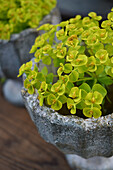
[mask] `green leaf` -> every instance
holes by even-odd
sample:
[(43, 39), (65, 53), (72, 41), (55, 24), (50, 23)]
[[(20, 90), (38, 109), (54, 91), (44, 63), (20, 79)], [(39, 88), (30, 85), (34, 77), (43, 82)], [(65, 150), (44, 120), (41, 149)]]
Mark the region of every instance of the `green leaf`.
[(46, 66), (44, 66), (42, 70), (41, 69), (41, 73), (44, 75), (47, 75), (48, 74), (48, 70)]
[(93, 117), (96, 119), (100, 117), (102, 113), (97, 107), (94, 107), (93, 110)]
[(55, 110), (60, 110), (62, 107), (62, 103), (58, 100), (57, 99), (55, 103), (51, 105), (51, 108)]
[(81, 89), (81, 98), (84, 99), (85, 99), (85, 98), (87, 94), (87, 92), (83, 89)]
[(101, 65), (97, 66), (96, 74), (98, 75), (102, 73), (104, 69), (104, 67), (101, 63)]
[(65, 64), (64, 67), (64, 72), (66, 73), (70, 73), (72, 70), (72, 65), (70, 64)]
[(88, 36), (92, 33), (91, 32), (90, 30), (84, 30), (81, 36), (82, 40), (87, 40)]
[(95, 107), (99, 109), (100, 110), (101, 110), (101, 106), (98, 104), (94, 104), (93, 107)]
[(63, 41), (67, 38), (66, 37), (64, 29), (60, 29), (60, 30), (56, 32), (56, 37), (59, 39), (57, 40), (61, 40)]
[(74, 48), (70, 48), (66, 57), (66, 61), (69, 62), (73, 61), (76, 57), (78, 53), (78, 51), (73, 49)]
[(41, 95), (39, 97), (39, 102), (40, 106), (43, 106), (44, 97)]
[(60, 76), (59, 79), (60, 80), (62, 80), (63, 84), (66, 84), (69, 80), (69, 76), (67, 75), (62, 75), (64, 76)]
[(38, 90), (39, 89), (41, 84), (39, 80), (37, 79), (35, 79), (33, 85), (34, 83), (34, 87)]
[(33, 53), (36, 52), (37, 48), (37, 46), (35, 45), (33, 45), (29, 53)]
[(92, 89), (92, 91), (97, 91), (102, 94), (103, 98), (106, 96), (107, 92), (105, 88), (101, 85), (99, 84), (95, 84)]
[(96, 99), (95, 104), (102, 104), (103, 98), (102, 94), (96, 91), (94, 93), (95, 101)]
[(47, 98), (47, 103), (50, 105), (52, 105), (55, 100), (56, 102), (56, 96), (52, 94), (50, 94)]
[(87, 107), (83, 109), (83, 114), (87, 117), (91, 118), (93, 113), (94, 112), (90, 109), (92, 108), (87, 108)]
[(55, 93), (58, 93), (58, 95), (63, 95), (65, 92), (65, 85), (60, 83), (61, 82), (56, 82), (58, 83), (54, 83), (51, 88), (51, 91)]
[(69, 96), (73, 98), (75, 102), (79, 102), (81, 98), (81, 89), (80, 89), (77, 87), (73, 87), (70, 92)]
[[(76, 114), (76, 105), (74, 103), (73, 99), (69, 98), (67, 100), (67, 107), (70, 111), (72, 115), (73, 114)], [(71, 109), (72, 110), (70, 110), (70, 109)]]
[(62, 104), (66, 103), (67, 101), (67, 97), (64, 95), (60, 95), (58, 99)]
[(76, 107), (73, 107), (70, 112), (72, 113), (70, 114), (76, 114)]
[(45, 81), (45, 77), (40, 71), (39, 73), (38, 71), (37, 76), (36, 78), (40, 81)]
[(51, 58), (47, 55), (46, 55), (42, 57), (42, 62), (47, 65), (50, 65), (51, 63)]
[(113, 46), (109, 44), (105, 45), (105, 48), (111, 57), (113, 54)]
[(85, 102), (83, 100), (79, 102), (76, 106), (76, 108), (81, 110), (85, 108), (86, 106)]
[(102, 49), (101, 49), (97, 51), (95, 55), (100, 61), (102, 64), (106, 62), (108, 58), (108, 54), (106, 50)]
[(96, 60), (94, 56), (92, 56), (88, 58), (87, 67), (88, 67), (88, 71), (93, 72), (95, 72), (97, 70), (96, 61)]
[(41, 25), (38, 29), (37, 27), (37, 31), (42, 30), (49, 31), (53, 26), (53, 25), (46, 23), (48, 24)]
[(38, 68), (36, 64), (34, 66), (34, 71), (37, 72), (38, 72)]
[(86, 95), (85, 100), (86, 105), (98, 104), (102, 104), (103, 98), (102, 94), (97, 91), (94, 91), (94, 93), (92, 92), (90, 92)]
[(48, 91), (51, 92), (51, 90), (52, 84), (48, 84)]
[(92, 49), (93, 47), (93, 51), (95, 54), (98, 50), (103, 49), (104, 49), (104, 45), (103, 44), (98, 42), (98, 43), (93, 46)]
[(66, 88), (65, 91), (67, 94), (70, 93), (71, 88), (75, 86), (74, 85), (72, 82), (68, 81), (66, 84)]
[(78, 49), (79, 54), (84, 54), (85, 48), (85, 46), (80, 46), (79, 51)]
[(58, 68), (57, 72), (58, 76), (62, 76), (60, 75), (62, 74), (64, 70), (64, 66), (62, 66)]
[(81, 55), (77, 55), (79, 56), (71, 63), (73, 67), (74, 66), (82, 66), (86, 64), (87, 64), (88, 59), (86, 55), (85, 55), (79, 54)]
[(68, 109), (72, 109), (72, 108), (74, 104), (74, 100), (70, 98), (67, 98), (67, 107)]
[(34, 90), (33, 86), (30, 86), (28, 89), (28, 93), (31, 94), (35, 93), (34, 92)]
[(79, 75), (77, 71), (73, 70), (70, 74), (69, 76), (69, 80), (72, 82), (76, 82), (78, 79)]
[(88, 69), (89, 68), (85, 66), (87, 65), (81, 65), (83, 66), (78, 66), (78, 71), (79, 73), (83, 73), (87, 71)]
[(40, 86), (39, 92), (42, 94), (44, 94), (47, 89), (48, 86), (45, 81), (43, 81)]
[(99, 77), (98, 80), (100, 83), (106, 85), (106, 86), (109, 85), (113, 84), (113, 81), (110, 77), (106, 76), (104, 77)]
[(27, 90), (30, 85), (31, 87), (30, 81), (26, 78), (24, 81), (24, 86)]
[(58, 95), (63, 95), (65, 92), (65, 86), (66, 85), (62, 84), (58, 92)]
[(31, 70), (32, 65), (32, 61), (31, 61), (27, 62), (27, 63), (22, 65), (19, 70), (19, 75), (16, 77), (20, 77), (23, 73), (27, 73), (28, 71), (28, 74)]
[(106, 72), (109, 76), (113, 77), (113, 67), (111, 67), (107, 69), (106, 67)]
[(66, 47), (62, 47), (59, 51), (58, 49), (57, 56), (57, 57), (62, 59), (63, 58), (67, 55), (66, 54), (67, 48)]
[(52, 85), (53, 79), (53, 73), (49, 73), (46, 78), (46, 83), (49, 84), (51, 83)]
[(60, 65), (60, 63), (64, 63), (65, 61), (65, 59), (58, 58), (54, 58), (53, 61), (55, 67), (59, 67)]
[(78, 87), (80, 88), (78, 89), (82, 89), (86, 91), (87, 93), (91, 91), (91, 90), (90, 86), (86, 83), (84, 83)]
[(68, 19), (67, 21), (62, 21), (59, 25), (60, 27), (64, 27), (68, 25), (69, 23)]

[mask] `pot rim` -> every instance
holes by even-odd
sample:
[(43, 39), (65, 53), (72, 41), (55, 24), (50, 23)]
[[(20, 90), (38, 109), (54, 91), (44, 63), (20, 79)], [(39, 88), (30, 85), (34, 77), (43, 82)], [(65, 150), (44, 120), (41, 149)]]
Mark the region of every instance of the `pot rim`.
[(77, 116), (71, 115), (62, 115), (60, 114), (56, 111), (51, 108), (48, 107), (43, 104), (43, 106), (40, 106), (39, 104), (39, 100), (37, 99), (38, 95), (39, 94), (34, 94), (32, 95), (28, 94), (26, 89), (24, 87), (21, 92), (22, 92), (22, 96), (27, 99), (28, 105), (29, 103), (30, 108), (33, 108), (37, 114), (41, 117), (45, 117), (51, 122), (56, 124), (56, 123), (60, 125), (60, 124), (64, 124), (70, 126), (76, 126), (78, 123), (78, 126), (85, 129), (85, 130), (89, 130), (93, 129), (98, 128), (101, 126), (106, 126), (113, 127), (113, 113), (110, 114), (105, 116), (102, 116), (96, 119), (92, 117), (93, 118), (89, 118), (85, 119)]

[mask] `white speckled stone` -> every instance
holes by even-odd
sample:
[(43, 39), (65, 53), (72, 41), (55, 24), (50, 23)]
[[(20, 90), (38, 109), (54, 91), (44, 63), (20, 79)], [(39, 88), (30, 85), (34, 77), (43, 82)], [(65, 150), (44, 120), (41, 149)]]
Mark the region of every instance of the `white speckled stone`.
[(10, 79), (6, 80), (6, 81), (3, 87), (3, 92), (5, 99), (9, 101), (11, 103), (17, 106), (24, 106), (23, 98), (22, 98), (21, 94), (22, 82), (15, 80)]
[(74, 170), (113, 170), (113, 156), (109, 158), (101, 157), (98, 156), (87, 159), (82, 158), (79, 156), (72, 154), (74, 155), (68, 154), (70, 155), (66, 155), (66, 158), (69, 164), (72, 168)]
[(100, 117), (101, 118), (96, 119), (92, 118), (86, 119), (80, 118), (76, 116), (71, 115), (69, 116), (64, 116), (45, 106), (40, 107), (39, 104), (37, 97), (38, 94), (30, 95), (27, 92), (23, 87), (22, 94), (23, 98), (27, 109), (40, 134), (46, 141), (51, 143), (61, 150), (63, 153), (68, 154), (75, 154), (80, 156), (84, 158), (88, 158), (96, 156), (101, 156), (108, 157), (113, 156), (113, 113), (109, 115)]

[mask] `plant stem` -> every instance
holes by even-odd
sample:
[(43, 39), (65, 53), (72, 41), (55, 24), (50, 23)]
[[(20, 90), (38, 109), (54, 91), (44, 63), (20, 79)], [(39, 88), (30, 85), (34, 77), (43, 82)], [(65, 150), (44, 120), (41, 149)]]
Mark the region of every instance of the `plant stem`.
[(97, 80), (95, 77), (94, 82), (95, 85), (97, 81)]
[(81, 81), (93, 80), (93, 77), (89, 77), (85, 78), (77, 80), (78, 81), (76, 82)]
[(58, 75), (54, 75), (54, 77), (60, 77)]
[(92, 73), (88, 72), (85, 72), (92, 77), (93, 77)]

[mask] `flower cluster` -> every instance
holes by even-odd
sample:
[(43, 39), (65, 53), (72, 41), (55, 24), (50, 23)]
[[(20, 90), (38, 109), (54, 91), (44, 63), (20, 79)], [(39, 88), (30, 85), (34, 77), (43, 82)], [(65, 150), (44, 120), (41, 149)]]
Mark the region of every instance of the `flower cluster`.
[[(34, 54), (35, 58), (35, 62), (37, 63), (41, 60), (45, 65), (50, 65), (52, 61), (57, 69), (57, 76), (52, 73), (48, 73), (47, 66), (43, 67), (40, 72), (35, 64), (34, 70), (31, 69), (32, 65), (31, 61), (21, 67), (19, 73), (20, 77), (24, 72), (26, 75), (26, 79), (24, 82), (24, 86), (28, 89), (28, 93), (33, 94), (36, 90), (38, 90), (40, 105), (42, 106), (44, 102), (51, 106), (52, 109), (59, 110), (63, 107), (64, 103), (71, 114), (76, 114), (77, 109), (83, 110), (83, 114), (87, 117), (92, 117), (97, 118), (102, 115), (101, 107), (107, 94), (106, 86), (113, 84), (113, 12), (113, 8), (108, 15), (108, 19), (102, 22), (100, 27), (99, 21), (103, 18), (102, 17), (93, 12), (89, 12), (88, 17), (81, 18), (80, 14), (73, 18), (69, 19), (71, 20), (64, 21), (57, 25), (51, 25), (49, 24), (43, 25), (37, 30), (43, 30), (46, 32), (44, 34), (36, 38), (35, 43), (32, 47), (30, 52)], [(54, 84), (54, 77), (57, 77), (57, 80)], [(55, 41), (55, 36), (57, 37), (57, 41)]]
[(50, 12), (52, 8), (54, 8), (56, 4), (56, 0), (0, 0), (0, 39), (10, 39), (10, 35), (13, 33), (18, 33), (23, 30), (30, 27), (31, 28), (36, 28), (39, 24), (39, 23), (45, 15), (46, 15)]

